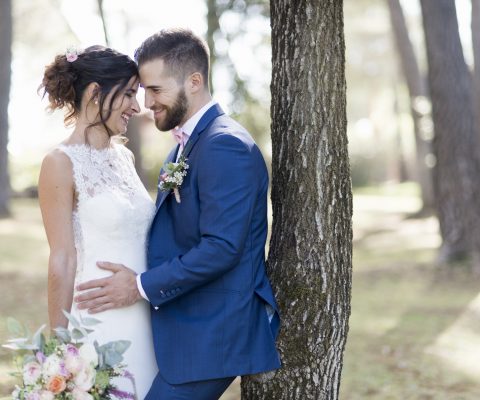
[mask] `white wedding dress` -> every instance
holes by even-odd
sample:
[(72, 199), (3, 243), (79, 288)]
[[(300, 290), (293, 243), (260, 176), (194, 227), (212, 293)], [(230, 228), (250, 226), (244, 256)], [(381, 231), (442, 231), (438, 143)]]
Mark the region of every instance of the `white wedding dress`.
[[(105, 261), (123, 264), (139, 273), (146, 270), (146, 243), (148, 230), (155, 211), (155, 206), (136, 173), (131, 155), (122, 144), (114, 144), (107, 149), (97, 150), (86, 145), (60, 145), (59, 149), (65, 153), (72, 162), (77, 201), (73, 216), (74, 237), (77, 254), (77, 267), (75, 284), (112, 275), (111, 272), (98, 268), (96, 262)], [(73, 303), (71, 313), (79, 319), (89, 316), (98, 319), (103, 322), (94, 326), (95, 331), (88, 336), (91, 341), (97, 340), (100, 345), (115, 340), (129, 340), (132, 344), (123, 356), (128, 369), (134, 376), (138, 399), (144, 399), (157, 372), (151, 333), (149, 305), (146, 301), (140, 301), (131, 306), (90, 315), (84, 310), (79, 310)], [(132, 382), (125, 378), (118, 378), (115, 382), (120, 390), (133, 392)]]

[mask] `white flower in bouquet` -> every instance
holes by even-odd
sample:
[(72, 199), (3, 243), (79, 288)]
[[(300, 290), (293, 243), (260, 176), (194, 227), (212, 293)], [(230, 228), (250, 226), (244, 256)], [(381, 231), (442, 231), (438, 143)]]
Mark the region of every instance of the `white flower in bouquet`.
[(80, 357), (76, 356), (72, 356), (68, 355), (65, 359), (65, 366), (68, 372), (74, 375), (78, 374), (83, 368), (85, 364), (85, 362)]
[(44, 377), (48, 379), (49, 378), (58, 375), (62, 374), (61, 373), (62, 360), (55, 354), (50, 354), (46, 359), (42, 366), (42, 370)]
[(95, 382), (96, 371), (94, 367), (90, 364), (86, 364), (77, 374), (73, 379), (75, 387), (86, 392), (91, 389)]
[(36, 391), (32, 391), (34, 392), (27, 393), (25, 396), (25, 400), (40, 400), (40, 394)]
[(92, 344), (88, 343), (84, 343), (79, 349), (79, 354), (82, 359), (88, 363), (93, 365), (95, 368), (98, 364), (98, 356), (97, 352), (95, 348)]
[(83, 368), (85, 364), (85, 363), (82, 358), (78, 356), (67, 354), (65, 357), (65, 367), (68, 372), (73, 375), (75, 375), (79, 373)]
[(26, 385), (33, 385), (37, 383), (42, 374), (42, 368), (40, 364), (36, 362), (32, 361), (25, 364), (23, 368), (23, 379)]
[(72, 394), (73, 400), (93, 400), (93, 396), (88, 393), (88, 392), (80, 390), (79, 388), (75, 388), (72, 392)]
[(54, 400), (55, 396), (52, 392), (45, 390), (44, 390), (39, 393), (40, 399), (41, 400)]

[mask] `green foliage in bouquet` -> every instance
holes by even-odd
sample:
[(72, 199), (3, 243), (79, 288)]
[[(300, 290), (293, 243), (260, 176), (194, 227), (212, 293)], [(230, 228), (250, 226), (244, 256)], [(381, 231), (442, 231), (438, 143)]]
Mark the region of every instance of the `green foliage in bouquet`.
[[(92, 344), (88, 340), (88, 335), (95, 330), (91, 327), (101, 322), (93, 318), (82, 318), (81, 324), (73, 315), (63, 311), (71, 326), (70, 330), (60, 327), (54, 329), (54, 334), (47, 337), (43, 334), (46, 324), (39, 328), (33, 335), (20, 323), (12, 318), (7, 318), (7, 328), (14, 338), (9, 340), (3, 347), (19, 352), (14, 359), (18, 371), (11, 373), (21, 381), (12, 394), (12, 399), (17, 400), (93, 400), (136, 399), (134, 378), (126, 369), (122, 363), (123, 355), (130, 345), (129, 341), (121, 340), (99, 345), (95, 340)], [(133, 386), (133, 393), (125, 392), (117, 389), (112, 381), (116, 377), (123, 377), (130, 380)]]

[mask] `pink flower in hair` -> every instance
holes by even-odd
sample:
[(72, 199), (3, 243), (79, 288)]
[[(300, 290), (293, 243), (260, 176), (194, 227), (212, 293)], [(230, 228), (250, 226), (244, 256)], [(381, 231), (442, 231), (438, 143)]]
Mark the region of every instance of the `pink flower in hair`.
[(73, 47), (68, 47), (65, 55), (68, 62), (73, 62), (77, 60), (78, 58), (78, 51), (77, 49)]

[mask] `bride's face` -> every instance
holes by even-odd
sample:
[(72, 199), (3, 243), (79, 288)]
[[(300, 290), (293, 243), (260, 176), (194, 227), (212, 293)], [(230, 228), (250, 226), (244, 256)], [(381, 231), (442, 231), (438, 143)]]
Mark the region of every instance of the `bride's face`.
[[(136, 97), (139, 85), (139, 81), (137, 77), (133, 76), (126, 86), (118, 93), (112, 104), (110, 117), (107, 119), (106, 124), (111, 131), (115, 134), (122, 134), (126, 132), (129, 120), (132, 116), (140, 111), (140, 107)], [(116, 86), (107, 96), (104, 103), (106, 106), (110, 104), (111, 99), (117, 88)], [(103, 112), (106, 113), (107, 109)]]

